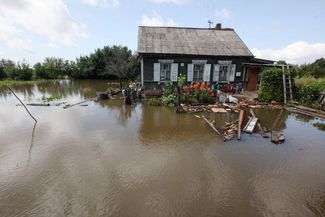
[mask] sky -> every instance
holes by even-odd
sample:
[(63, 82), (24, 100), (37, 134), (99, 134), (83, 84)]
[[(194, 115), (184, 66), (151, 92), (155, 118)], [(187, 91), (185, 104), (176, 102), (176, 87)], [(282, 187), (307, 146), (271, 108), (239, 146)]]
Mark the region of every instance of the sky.
[(313, 61), (321, 57), (325, 57), (325, 0), (201, 0), (105, 0), (0, 0), (0, 58), (11, 59), (15, 61), (25, 60), (32, 64), (43, 61), (45, 57), (60, 57), (73, 60), (81, 55), (86, 55), (103, 46), (122, 45), (128, 46), (132, 51), (136, 52), (137, 48), (138, 25), (197, 27), (208, 28), (208, 19), (215, 23), (222, 23), (223, 27), (233, 28), (250, 49), (256, 57), (274, 60), (285, 60), (290, 63), (299, 64)]

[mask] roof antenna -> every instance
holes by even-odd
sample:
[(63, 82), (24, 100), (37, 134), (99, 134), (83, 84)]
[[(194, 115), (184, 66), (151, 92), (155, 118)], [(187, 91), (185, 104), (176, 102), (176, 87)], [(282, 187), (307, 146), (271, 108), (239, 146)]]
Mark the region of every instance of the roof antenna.
[(209, 28), (210, 30), (213, 23), (210, 19), (209, 21), (208, 19)]

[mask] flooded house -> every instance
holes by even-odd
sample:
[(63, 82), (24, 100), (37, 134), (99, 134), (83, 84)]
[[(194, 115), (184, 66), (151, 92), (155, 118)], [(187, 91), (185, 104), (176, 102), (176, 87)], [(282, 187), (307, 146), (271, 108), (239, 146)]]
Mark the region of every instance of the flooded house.
[(141, 58), (141, 80), (143, 88), (160, 88), (167, 82), (176, 82), (180, 73), (185, 74), (187, 82), (213, 82), (220, 85), (225, 84), (229, 84), (241, 87), (246, 90), (253, 91), (258, 89), (259, 83), (258, 75), (263, 67), (263, 64), (273, 64), (273, 61), (254, 58), (253, 54), (238, 35), (233, 28), (222, 28), (221, 24), (217, 24), (214, 28), (197, 28), (175, 27), (161, 27), (139, 26), (138, 33), (138, 53)]

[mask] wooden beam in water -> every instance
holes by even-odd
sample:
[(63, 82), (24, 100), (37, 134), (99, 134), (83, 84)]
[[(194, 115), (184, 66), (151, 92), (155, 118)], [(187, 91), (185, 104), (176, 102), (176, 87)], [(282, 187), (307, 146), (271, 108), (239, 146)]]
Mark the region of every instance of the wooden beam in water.
[(205, 116), (202, 116), (203, 120), (216, 132), (224, 141), (224, 139), (222, 135), (219, 131), (220, 130), (216, 129), (214, 125), (208, 120), (207, 120)]
[[(261, 137), (268, 138), (269, 138), (269, 136), (264, 130), (259, 120), (257, 123), (258, 132), (263, 136)], [(253, 111), (254, 110), (250, 109), (250, 112), (253, 117), (257, 117), (256, 116)]]
[(240, 140), (241, 138), (241, 128), (244, 115), (244, 111), (242, 110), (240, 110), (239, 118), (238, 125), (238, 132), (237, 139)]

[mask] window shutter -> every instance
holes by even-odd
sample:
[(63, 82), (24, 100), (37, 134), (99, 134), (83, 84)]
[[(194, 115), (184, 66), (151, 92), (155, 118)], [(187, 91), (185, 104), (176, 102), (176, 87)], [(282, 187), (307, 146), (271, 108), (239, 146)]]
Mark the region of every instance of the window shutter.
[(192, 82), (193, 80), (193, 74), (194, 68), (194, 64), (188, 64), (187, 79), (188, 82)]
[(203, 81), (208, 82), (210, 81), (211, 65), (211, 64), (205, 64), (203, 77)]
[(215, 64), (214, 67), (213, 77), (213, 81), (215, 82), (219, 81), (219, 80), (220, 65), (219, 64)]
[(171, 81), (175, 82), (177, 81), (178, 73), (178, 64), (176, 63), (172, 63), (171, 66)]
[(154, 63), (154, 81), (160, 81), (160, 63)]
[(229, 79), (229, 81), (233, 82), (235, 79), (236, 64), (232, 64), (230, 68)]

